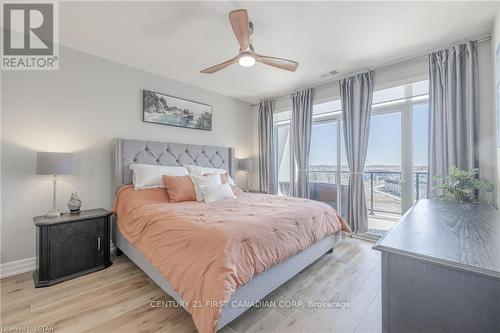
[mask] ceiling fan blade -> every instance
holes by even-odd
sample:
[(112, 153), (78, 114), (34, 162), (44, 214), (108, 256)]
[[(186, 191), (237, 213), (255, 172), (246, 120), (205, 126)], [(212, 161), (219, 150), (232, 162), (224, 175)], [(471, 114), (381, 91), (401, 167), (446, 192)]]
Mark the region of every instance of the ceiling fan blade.
[(241, 52), (248, 49), (250, 44), (250, 38), (248, 13), (244, 8), (239, 10), (231, 11), (229, 14), (229, 18), (232, 28), (237, 39), (240, 45)]
[(208, 68), (202, 70), (200, 73), (211, 74), (221, 70), (237, 62), (238, 62), (238, 56), (224, 62)]
[(256, 60), (261, 63), (275, 67), (281, 69), (293, 72), (296, 70), (299, 64), (298, 62), (286, 59), (255, 54)]

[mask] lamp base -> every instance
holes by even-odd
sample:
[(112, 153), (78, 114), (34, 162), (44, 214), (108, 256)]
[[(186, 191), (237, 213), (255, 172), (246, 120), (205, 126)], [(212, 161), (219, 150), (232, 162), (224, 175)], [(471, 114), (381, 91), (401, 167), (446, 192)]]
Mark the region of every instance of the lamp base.
[(61, 216), (61, 212), (58, 210), (52, 210), (48, 211), (45, 215), (45, 217), (50, 218), (57, 217)]

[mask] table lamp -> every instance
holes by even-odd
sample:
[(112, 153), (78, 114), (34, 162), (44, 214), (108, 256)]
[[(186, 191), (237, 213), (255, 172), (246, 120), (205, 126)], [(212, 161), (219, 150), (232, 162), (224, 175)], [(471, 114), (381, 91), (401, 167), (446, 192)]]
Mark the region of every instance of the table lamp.
[(249, 171), (252, 171), (254, 166), (252, 158), (246, 158), (242, 159), (239, 159), (238, 162), (238, 169), (246, 172), (246, 186), (245, 191), (247, 192), (249, 191), (248, 180)]
[(71, 153), (40, 152), (37, 152), (37, 175), (53, 175), (53, 205), (52, 210), (48, 211), (45, 215), (45, 217), (57, 217), (61, 215), (60, 211), (56, 209), (56, 193), (57, 175), (68, 175), (72, 174), (73, 160), (73, 154)]

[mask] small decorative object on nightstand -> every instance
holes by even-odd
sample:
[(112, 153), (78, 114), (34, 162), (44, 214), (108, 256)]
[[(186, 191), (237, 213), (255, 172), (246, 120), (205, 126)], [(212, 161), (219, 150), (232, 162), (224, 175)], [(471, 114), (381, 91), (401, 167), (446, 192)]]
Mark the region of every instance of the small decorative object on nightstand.
[(69, 200), (67, 205), (70, 211), (70, 214), (78, 214), (80, 213), (81, 201), (78, 196), (76, 192), (73, 192)]
[(112, 212), (102, 209), (82, 210), (77, 216), (65, 213), (58, 217), (48, 218), (44, 216), (33, 217), (37, 230), (36, 259), (37, 266), (33, 275), (35, 287), (42, 287), (49, 286), (108, 267), (112, 264), (110, 260), (110, 221)]

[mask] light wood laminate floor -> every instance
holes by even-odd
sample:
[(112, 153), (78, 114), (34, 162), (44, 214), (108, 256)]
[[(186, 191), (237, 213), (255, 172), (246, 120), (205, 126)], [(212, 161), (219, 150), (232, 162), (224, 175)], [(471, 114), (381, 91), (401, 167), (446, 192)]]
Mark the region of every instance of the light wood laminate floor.
[[(4, 328), (15, 327), (52, 326), (54, 332), (196, 332), (190, 314), (181, 308), (151, 307), (151, 300), (172, 300), (124, 255), (113, 260), (114, 264), (108, 269), (46, 288), (34, 289), (31, 272), (1, 280), (1, 324)], [(278, 307), (274, 308), (253, 308), (223, 329), (223, 333), (242, 332), (381, 332), (380, 263), (380, 254), (371, 249), (372, 243), (357, 239), (345, 239), (332, 254), (327, 254), (270, 295), (264, 300), (284, 301), (288, 300), (303, 301), (325, 301), (346, 302), (349, 306), (344, 309)]]

